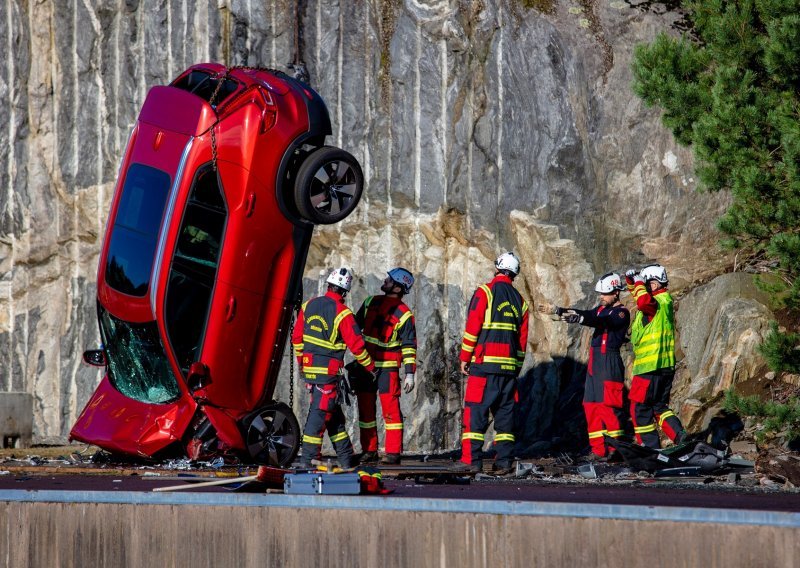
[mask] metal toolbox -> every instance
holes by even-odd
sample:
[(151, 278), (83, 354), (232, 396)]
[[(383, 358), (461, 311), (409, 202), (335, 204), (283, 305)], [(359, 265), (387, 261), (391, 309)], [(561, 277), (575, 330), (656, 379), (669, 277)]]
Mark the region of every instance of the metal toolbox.
[(360, 480), (357, 473), (346, 473), (336, 474), (311, 472), (305, 473), (288, 474), (284, 476), (284, 494), (302, 495), (315, 494), (338, 495), (355, 495), (360, 493)]

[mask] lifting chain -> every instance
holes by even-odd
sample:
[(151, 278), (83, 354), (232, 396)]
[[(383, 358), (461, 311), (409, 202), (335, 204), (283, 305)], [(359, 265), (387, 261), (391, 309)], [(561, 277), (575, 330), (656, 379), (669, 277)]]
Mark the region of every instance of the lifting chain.
[(224, 75), (218, 76), (218, 82), (209, 100), (209, 103), (214, 111), (216, 116), (216, 120), (212, 126), (210, 132), (211, 138), (212, 160), (212, 166), (215, 172), (217, 171), (217, 153), (216, 126), (219, 124), (220, 118), (215, 105), (220, 90), (224, 84), (229, 78), (231, 73), (236, 70), (251, 71), (262, 71), (277, 75), (279, 71), (272, 69), (263, 67), (243, 66), (234, 66), (226, 69)]
[(297, 309), (297, 305), (293, 306), (289, 334), (289, 357), (290, 361), (289, 366), (289, 406), (293, 411), (294, 381), (294, 365), (295, 353), (294, 355), (291, 339), (296, 321)]

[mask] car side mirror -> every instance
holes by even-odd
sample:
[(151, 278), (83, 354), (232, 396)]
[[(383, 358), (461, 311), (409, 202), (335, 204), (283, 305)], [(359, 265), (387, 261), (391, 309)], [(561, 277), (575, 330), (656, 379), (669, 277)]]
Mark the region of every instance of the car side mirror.
[(205, 387), (211, 383), (208, 367), (200, 361), (191, 363), (187, 376), (187, 386), (190, 392), (194, 392)]
[(103, 367), (108, 364), (104, 350), (97, 349), (99, 350), (88, 350), (83, 353), (83, 361), (88, 364), (92, 366)]

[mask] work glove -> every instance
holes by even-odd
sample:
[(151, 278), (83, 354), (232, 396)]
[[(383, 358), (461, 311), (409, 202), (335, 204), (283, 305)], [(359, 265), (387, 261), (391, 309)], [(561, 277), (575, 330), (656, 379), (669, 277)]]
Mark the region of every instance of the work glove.
[(411, 392), (414, 388), (415, 384), (415, 378), (413, 373), (406, 373), (404, 380), (403, 387), (403, 392), (407, 394)]
[(566, 310), (561, 316), (562, 320), (568, 323), (577, 323), (579, 324), (583, 322), (584, 317), (571, 310)]
[(565, 310), (564, 308), (554, 305), (546, 303), (542, 303), (537, 305), (537, 311), (543, 314), (552, 315), (561, 315)]
[(630, 269), (625, 273), (626, 283), (632, 285), (638, 283), (642, 283), (644, 282), (640, 275), (635, 269)]

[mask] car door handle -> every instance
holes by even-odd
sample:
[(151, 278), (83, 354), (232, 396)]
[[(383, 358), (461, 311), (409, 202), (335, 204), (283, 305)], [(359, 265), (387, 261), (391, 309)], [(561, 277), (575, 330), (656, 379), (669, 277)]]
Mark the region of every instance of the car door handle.
[(233, 320), (235, 316), (236, 310), (236, 300), (234, 296), (231, 296), (228, 301), (226, 308), (226, 321), (229, 322)]
[(253, 191), (248, 195), (245, 207), (245, 216), (249, 217), (253, 214), (255, 207), (256, 199), (256, 195)]

